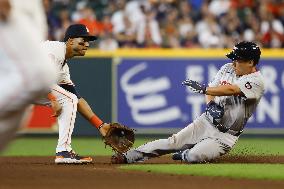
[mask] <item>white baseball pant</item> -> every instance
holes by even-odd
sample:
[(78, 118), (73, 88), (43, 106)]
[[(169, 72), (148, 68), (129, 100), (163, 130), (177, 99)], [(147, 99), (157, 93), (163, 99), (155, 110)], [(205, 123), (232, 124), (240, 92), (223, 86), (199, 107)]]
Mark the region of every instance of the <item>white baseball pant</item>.
[[(55, 85), (50, 89), (52, 89), (52, 93), (56, 98), (62, 107), (62, 111), (60, 115), (57, 119), (59, 128), (59, 134), (58, 143), (56, 149), (56, 154), (57, 152), (66, 151), (70, 151), (72, 150), (71, 143), (71, 139), (74, 128), (77, 110), (78, 99), (76, 95), (68, 91), (57, 85)], [(46, 98), (44, 98), (39, 101), (35, 103), (38, 104), (50, 106), (50, 101)]]

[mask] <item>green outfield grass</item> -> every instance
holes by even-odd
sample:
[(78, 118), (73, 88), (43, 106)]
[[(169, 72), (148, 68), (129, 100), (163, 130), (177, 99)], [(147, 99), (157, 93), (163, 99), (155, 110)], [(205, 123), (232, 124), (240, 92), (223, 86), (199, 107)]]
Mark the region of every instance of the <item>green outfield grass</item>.
[[(7, 156), (52, 156), (55, 152), (55, 148), (57, 141), (56, 137), (49, 138), (43, 137), (44, 138), (26, 137), (27, 138), (20, 137), (13, 141), (2, 155)], [(241, 138), (235, 147), (230, 153), (234, 155), (284, 155), (284, 139), (254, 138)], [(73, 137), (72, 141), (73, 149), (78, 153), (85, 155), (110, 155), (113, 153), (110, 148), (105, 146), (101, 139), (95, 138), (83, 138)], [(138, 146), (148, 141), (155, 140), (152, 138), (138, 138), (135, 142), (135, 146)]]
[(280, 164), (193, 164), (189, 165), (181, 164), (177, 165), (171, 164), (159, 164), (153, 165), (147, 164), (139, 165), (131, 165), (121, 166), (120, 169), (132, 170), (136, 170), (148, 172), (162, 173), (175, 174), (189, 175), (202, 176), (213, 176), (224, 177), (237, 178), (258, 179), (281, 180), (284, 180), (284, 165)]

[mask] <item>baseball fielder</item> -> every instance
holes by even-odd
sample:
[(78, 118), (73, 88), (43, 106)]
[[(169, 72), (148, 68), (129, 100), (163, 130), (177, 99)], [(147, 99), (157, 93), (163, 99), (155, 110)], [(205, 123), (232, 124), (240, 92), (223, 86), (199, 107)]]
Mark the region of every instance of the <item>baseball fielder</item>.
[(40, 48), (40, 43), (46, 38), (46, 19), (41, 0), (30, 0), (28, 3), (21, 0), (0, 0), (0, 78), (0, 151), (4, 148), (18, 128), (21, 124), (26, 112), (25, 109), (36, 99), (47, 94), (51, 85), (56, 82), (56, 68), (49, 60), (45, 53)]
[(56, 149), (56, 154), (55, 163), (88, 163), (92, 161), (92, 157), (82, 157), (74, 152), (71, 146), (71, 138), (74, 127), (77, 111), (102, 133), (104, 137), (109, 127), (109, 124), (103, 122), (92, 110), (88, 103), (80, 95), (76, 89), (74, 84), (71, 79), (68, 64), (68, 60), (76, 56), (84, 56), (89, 46), (89, 41), (93, 41), (98, 38), (95, 36), (89, 35), (88, 29), (83, 24), (75, 24), (70, 26), (69, 26), (65, 34), (64, 42), (54, 41), (47, 41), (43, 44), (43, 48), (59, 70), (59, 78), (56, 85), (53, 86), (51, 92), (48, 96), (49, 100), (45, 99), (37, 103), (40, 104), (51, 105), (54, 111), (54, 116), (58, 116), (59, 134), (58, 143)]
[(112, 155), (111, 163), (131, 163), (143, 161), (155, 157), (170, 153), (174, 153), (172, 157), (175, 160), (181, 160), (189, 163), (193, 163), (209, 161), (214, 159), (229, 152), (236, 143), (247, 121), (254, 111), (264, 92), (264, 82), (261, 74), (256, 67), (259, 61), (261, 52), (259, 47), (255, 43), (243, 41), (235, 45), (232, 51), (226, 56), (232, 60), (232, 63), (225, 64), (218, 72), (214, 79), (207, 87), (189, 79), (184, 81), (183, 85), (189, 87), (193, 92), (205, 94), (207, 104), (206, 111), (185, 128), (167, 139), (156, 140), (145, 144), (135, 149), (132, 149), (125, 153)]

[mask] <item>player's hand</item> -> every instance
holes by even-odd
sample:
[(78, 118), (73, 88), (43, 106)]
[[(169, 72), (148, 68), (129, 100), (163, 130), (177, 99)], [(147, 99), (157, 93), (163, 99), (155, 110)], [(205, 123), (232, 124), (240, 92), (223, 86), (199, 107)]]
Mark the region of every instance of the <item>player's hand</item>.
[(110, 124), (108, 123), (103, 123), (103, 124), (99, 129), (99, 131), (103, 137), (107, 135), (106, 134), (108, 131), (110, 127)]
[(216, 103), (213, 100), (209, 102), (206, 106), (206, 111), (205, 109), (206, 114), (210, 114), (212, 117), (218, 121), (220, 121), (224, 114), (224, 107), (223, 107), (220, 105)]
[(52, 117), (56, 117), (60, 116), (60, 115), (62, 111), (62, 107), (59, 102), (55, 100), (56, 101), (51, 101), (51, 108), (53, 109), (54, 115), (53, 113)]
[(195, 93), (207, 94), (206, 93), (206, 86), (201, 84), (196, 81), (190, 80), (188, 79), (184, 81), (183, 80), (182, 85), (186, 85), (187, 86)]
[(7, 21), (8, 18), (10, 14), (11, 10), (11, 5), (9, 0), (0, 0), (0, 21), (5, 21), (3, 22)]
[(222, 132), (225, 132), (229, 129), (221, 123), (222, 120), (225, 112), (224, 107), (219, 104), (215, 103), (213, 100), (209, 102), (206, 107), (205, 113), (207, 117), (218, 129), (218, 130)]

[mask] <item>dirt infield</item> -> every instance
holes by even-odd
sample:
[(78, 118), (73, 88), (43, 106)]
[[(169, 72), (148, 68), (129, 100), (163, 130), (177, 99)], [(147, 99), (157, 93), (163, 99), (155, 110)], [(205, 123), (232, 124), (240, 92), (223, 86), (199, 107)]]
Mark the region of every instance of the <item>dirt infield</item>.
[[(231, 188), (229, 189), (242, 188), (256, 189), (265, 188), (270, 189), (279, 188), (284, 189), (284, 181), (255, 180), (220, 178), (192, 176), (187, 176), (168, 174), (157, 174), (149, 172), (127, 171), (118, 169), (116, 165), (109, 165), (110, 157), (96, 157), (93, 164), (83, 165), (55, 165), (53, 162), (53, 157), (0, 157), (0, 189), (14, 189), (18, 188), (25, 189), (29, 188), (42, 189), (58, 188), (63, 189), (71, 189), (75, 188), (88, 189), (108, 189), (112, 188), (119, 189), (175, 189), (182, 189), (186, 188), (195, 189), (199, 188), (206, 189), (214, 189)], [(215, 161), (215, 163), (279, 163), (284, 164), (284, 156), (269, 156), (257, 157), (249, 156), (245, 157), (225, 156)], [(163, 157), (151, 160), (145, 163), (149, 164), (158, 163), (169, 164), (176, 163), (168, 157)]]

